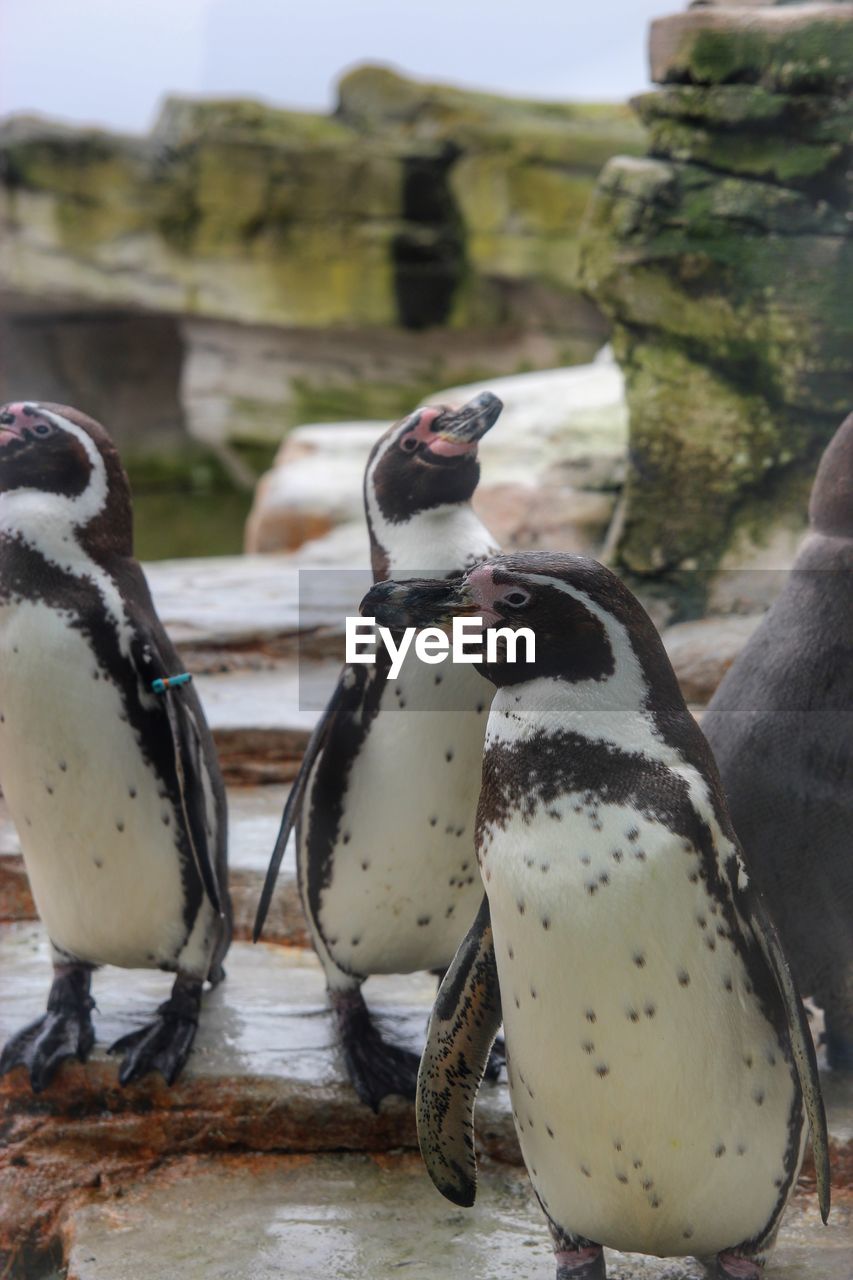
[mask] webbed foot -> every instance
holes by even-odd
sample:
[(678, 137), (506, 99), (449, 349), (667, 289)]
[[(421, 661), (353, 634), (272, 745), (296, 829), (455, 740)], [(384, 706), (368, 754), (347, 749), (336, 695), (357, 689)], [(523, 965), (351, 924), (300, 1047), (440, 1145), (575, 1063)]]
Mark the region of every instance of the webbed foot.
[(755, 1261), (728, 1251), (724, 1251), (717, 1255), (716, 1264), (716, 1280), (759, 1280), (763, 1273), (763, 1268)]
[(122, 1037), (109, 1047), (108, 1053), (123, 1055), (119, 1073), (119, 1083), (124, 1086), (154, 1071), (159, 1072), (168, 1085), (172, 1085), (188, 1059), (196, 1034), (202, 994), (202, 982), (177, 977), (170, 999), (158, 1008), (156, 1019), (150, 1024)]
[(382, 1099), (389, 1095), (396, 1094), (411, 1100), (415, 1098), (420, 1057), (412, 1051), (389, 1043), (382, 1036), (372, 1020), (360, 991), (330, 992), (330, 999), (335, 1016), (348, 1076), (362, 1102), (378, 1112)]
[(91, 969), (78, 965), (56, 966), (45, 1014), (15, 1034), (6, 1044), (0, 1057), (0, 1076), (20, 1065), (28, 1069), (33, 1092), (39, 1093), (49, 1085), (63, 1061), (72, 1057), (84, 1063), (92, 1049), (95, 1040), (91, 1017), (94, 1002), (90, 994)]
[(558, 1250), (555, 1255), (557, 1265), (556, 1280), (606, 1280), (606, 1266), (603, 1248), (597, 1245), (592, 1245), (569, 1250)]

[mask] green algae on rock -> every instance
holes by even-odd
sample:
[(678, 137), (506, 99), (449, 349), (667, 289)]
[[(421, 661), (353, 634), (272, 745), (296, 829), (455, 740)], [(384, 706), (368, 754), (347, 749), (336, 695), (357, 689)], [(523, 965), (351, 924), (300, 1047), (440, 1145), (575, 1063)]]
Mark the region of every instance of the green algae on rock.
[[(625, 105), (524, 102), (411, 81), (387, 69), (366, 67), (343, 78), (337, 111), (330, 116), (279, 109), (256, 101), (167, 99), (148, 137), (131, 137), (21, 116), (0, 125), (0, 280), (9, 330), (28, 367), (27, 385), (7, 389), (16, 396), (46, 385), (71, 401), (70, 371), (96, 361), (101, 338), (117, 316), (125, 326), (125, 347), (133, 345), (128, 325), (156, 321), (180, 363), (179, 375), (158, 391), (157, 413), (224, 453), (236, 442), (276, 444), (291, 426), (339, 412), (395, 417), (435, 386), (591, 359), (607, 337), (607, 321), (578, 288), (578, 236), (584, 209), (600, 166), (615, 152), (640, 153), (645, 130)], [(89, 337), (71, 366), (54, 353), (70, 317), (85, 321)], [(246, 473), (232, 457), (234, 475)]]
[(824, 4), (752, 8), (706, 7), (660, 20), (652, 29), (652, 68), (663, 87), (633, 102), (651, 137), (648, 157), (615, 157), (604, 166), (587, 212), (581, 242), (581, 281), (614, 325), (614, 344), (626, 372), (632, 458), (618, 558), (631, 573), (667, 581), (686, 612), (702, 608), (716, 567), (731, 567), (736, 547), (741, 566), (773, 544), (778, 527), (805, 526), (804, 491), (821, 449), (848, 410), (853, 373), (853, 224), (850, 217), (852, 120), (849, 93), (853, 7)]

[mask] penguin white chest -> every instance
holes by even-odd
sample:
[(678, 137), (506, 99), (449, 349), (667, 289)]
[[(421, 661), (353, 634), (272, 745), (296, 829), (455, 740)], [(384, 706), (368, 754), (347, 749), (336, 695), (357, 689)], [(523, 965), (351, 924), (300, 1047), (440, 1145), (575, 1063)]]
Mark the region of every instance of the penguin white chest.
[(80, 960), (131, 967), (171, 966), (186, 939), (180, 859), (175, 841), (177, 817), (144, 757), (126, 716), (118, 688), (101, 668), (83, 632), (73, 625), (72, 616), (34, 601), (0, 607), (0, 782), (17, 826), (36, 906), (54, 944)]
[(445, 664), (431, 668), (414, 659), (406, 662), (398, 680), (387, 683), (379, 710), (350, 770), (329, 884), (321, 899), (320, 922), (335, 960), (357, 973), (407, 972), (448, 966), (481, 901), (482, 888), (472, 842), (480, 776), (483, 744), (491, 691), (474, 669)]
[(577, 793), (519, 812), (485, 833), (481, 858), (491, 910), (502, 999), (514, 1115), (527, 1167), (547, 1212), (564, 1230), (619, 1249), (669, 1255), (714, 1253), (758, 1236), (778, 1215), (801, 1158), (804, 1137), (800, 1099), (785, 1052), (759, 1004), (722, 908), (705, 887), (696, 850), (667, 827), (631, 808)]

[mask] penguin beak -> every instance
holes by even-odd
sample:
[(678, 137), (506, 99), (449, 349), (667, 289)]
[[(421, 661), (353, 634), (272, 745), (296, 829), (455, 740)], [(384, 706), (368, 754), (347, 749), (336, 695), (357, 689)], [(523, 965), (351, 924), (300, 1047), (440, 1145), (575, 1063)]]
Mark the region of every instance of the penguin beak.
[(460, 581), (451, 582), (432, 579), (412, 579), (405, 582), (384, 581), (373, 586), (363, 599), (360, 606), (362, 616), (375, 618), (378, 624), (396, 630), (414, 627), (419, 629), (428, 626), (450, 626), (454, 617), (478, 614), (479, 607)]
[(448, 456), (470, 452), (495, 423), (503, 409), (503, 402), (491, 392), (486, 391), (475, 397), (458, 410), (444, 410), (439, 421), (439, 429), (429, 443), (431, 451)]

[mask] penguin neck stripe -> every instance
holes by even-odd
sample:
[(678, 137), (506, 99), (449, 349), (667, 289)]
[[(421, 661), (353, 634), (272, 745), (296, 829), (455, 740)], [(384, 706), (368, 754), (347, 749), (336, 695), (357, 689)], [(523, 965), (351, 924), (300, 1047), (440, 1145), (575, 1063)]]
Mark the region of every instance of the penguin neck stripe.
[(45, 560), (65, 574), (94, 584), (105, 608), (115, 625), (122, 654), (126, 656), (130, 650), (132, 633), (120, 594), (111, 575), (88, 554), (81, 542), (78, 532), (105, 511), (108, 494), (108, 481), (105, 463), (96, 445), (85, 430), (59, 413), (39, 407), (39, 412), (56, 426), (74, 436), (83, 446), (92, 468), (90, 480), (83, 492), (73, 497), (43, 493), (34, 489), (13, 490), (0, 496), (0, 532), (24, 543)]

